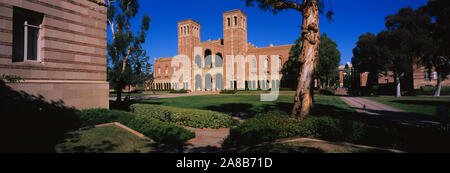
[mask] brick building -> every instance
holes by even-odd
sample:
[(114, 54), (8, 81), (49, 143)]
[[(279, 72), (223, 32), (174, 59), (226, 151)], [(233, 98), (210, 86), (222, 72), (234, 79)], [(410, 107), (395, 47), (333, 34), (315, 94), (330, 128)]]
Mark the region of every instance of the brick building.
[[(402, 87), (409, 90), (412, 89), (419, 89), (425, 86), (437, 86), (438, 76), (436, 72), (432, 70), (431, 72), (427, 69), (425, 67), (414, 64), (411, 68), (412, 73), (407, 75), (401, 79), (401, 83)], [(393, 72), (389, 71), (384, 73), (378, 74), (377, 84), (395, 84), (394, 76)], [(365, 72), (360, 74), (360, 86), (367, 86), (369, 76), (369, 72)], [(442, 82), (442, 86), (450, 86), (450, 75), (447, 75), (445, 79)], [(341, 85), (343, 85), (343, 75), (345, 72), (342, 65), (339, 69), (340, 73)]]
[[(73, 106), (80, 109), (91, 108), (105, 108), (109, 106), (108, 96), (109, 85), (106, 81), (106, 48), (107, 42), (106, 7), (94, 2), (96, 0), (0, 0), (0, 74), (11, 75), (18, 75), (26, 80), (19, 83), (8, 83), (13, 89), (21, 90), (34, 95), (41, 95), (47, 100), (57, 101), (61, 100), (68, 106)], [(105, 2), (100, 0), (96, 1)]]
[[(154, 82), (152, 87), (155, 89), (184, 89), (192, 91), (214, 91), (237, 88), (240, 89), (248, 88), (252, 89), (263, 88), (271, 88), (280, 87), (282, 76), (280, 73), (281, 66), (288, 60), (290, 50), (293, 45), (275, 46), (271, 45), (270, 47), (258, 48), (248, 42), (247, 35), (247, 16), (243, 11), (239, 10), (228, 11), (223, 13), (223, 38), (201, 42), (201, 24), (191, 19), (179, 21), (177, 26), (178, 34), (178, 55), (184, 55), (191, 64), (190, 68), (183, 70), (176, 66), (172, 66), (175, 57), (161, 58), (155, 60), (154, 69)], [(178, 81), (173, 79), (174, 74), (179, 71), (184, 74), (190, 74), (187, 80)], [(242, 55), (243, 59), (242, 63), (230, 58), (231, 55), (236, 57)], [(275, 65), (278, 69), (271, 73), (272, 65)], [(274, 73), (278, 78), (274, 78)], [(238, 77), (243, 74), (243, 77)]]

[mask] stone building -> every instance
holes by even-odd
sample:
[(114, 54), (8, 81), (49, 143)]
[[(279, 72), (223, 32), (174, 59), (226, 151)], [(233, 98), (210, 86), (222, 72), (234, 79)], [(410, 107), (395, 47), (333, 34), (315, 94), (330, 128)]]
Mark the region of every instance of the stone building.
[[(191, 19), (180, 21), (178, 23), (178, 55), (185, 55), (191, 65), (189, 69), (181, 72), (184, 74), (190, 74), (188, 80), (178, 81), (173, 79), (174, 74), (181, 69), (172, 66), (175, 57), (161, 58), (155, 60), (154, 69), (154, 83), (152, 87), (155, 89), (183, 89), (191, 91), (217, 91), (227, 89), (255, 89), (260, 88), (264, 89), (280, 87), (282, 76), (280, 72), (282, 65), (288, 60), (290, 50), (293, 45), (276, 46), (270, 45), (270, 47), (258, 48), (248, 42), (247, 33), (247, 15), (240, 9), (229, 11), (223, 13), (223, 38), (201, 42), (201, 24)], [(237, 57), (242, 55), (243, 61), (232, 60), (231, 56)], [(272, 66), (276, 66), (278, 69), (271, 73)]]
[(8, 83), (13, 89), (21, 90), (33, 95), (41, 95), (48, 101), (57, 101), (62, 100), (66, 106), (73, 106), (79, 109), (92, 108), (109, 108), (108, 94), (109, 85), (106, 79), (106, 67), (107, 61), (106, 57), (107, 33), (106, 17), (107, 11), (106, 7), (101, 5), (102, 0), (0, 0), (0, 75), (18, 75), (26, 80), (19, 83)]

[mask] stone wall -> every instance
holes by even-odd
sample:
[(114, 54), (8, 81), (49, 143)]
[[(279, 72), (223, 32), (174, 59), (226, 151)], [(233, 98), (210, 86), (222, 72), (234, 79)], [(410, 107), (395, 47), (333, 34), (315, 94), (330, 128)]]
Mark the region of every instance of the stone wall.
[[(22, 90), (31, 94), (41, 95), (50, 100), (62, 100), (69, 105), (80, 109), (91, 108), (108, 108), (109, 103), (108, 95), (109, 85), (106, 81), (106, 66), (107, 62), (106, 57), (107, 53), (106, 48), (107, 37), (106, 8), (95, 3), (85, 0), (2, 0), (0, 3), (0, 74), (13, 75), (18, 75), (24, 78), (26, 81), (19, 84), (10, 84), (14, 89)], [(43, 18), (40, 31), (38, 51), (38, 61), (31, 61), (13, 62), (13, 14), (17, 7), (43, 14)]]

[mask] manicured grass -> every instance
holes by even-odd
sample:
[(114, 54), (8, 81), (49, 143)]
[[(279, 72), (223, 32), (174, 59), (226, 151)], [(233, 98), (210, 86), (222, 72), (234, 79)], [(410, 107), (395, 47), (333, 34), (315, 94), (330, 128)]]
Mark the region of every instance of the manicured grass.
[(382, 97), (366, 97), (369, 99), (400, 109), (405, 111), (422, 115), (432, 116), (436, 116), (438, 106), (439, 107), (449, 107), (450, 109), (450, 97), (402, 97), (400, 98), (384, 96)]
[(163, 152), (159, 150), (165, 147), (160, 144), (140, 138), (129, 132), (119, 127), (115, 126), (105, 126), (86, 130), (71, 132), (67, 135), (71, 137), (69, 137), (62, 143), (58, 144), (55, 148), (56, 152), (61, 153), (140, 153), (159, 152)]
[[(293, 101), (294, 95), (280, 95), (276, 101), (266, 102), (262, 102), (260, 99), (260, 95), (206, 95), (202, 96), (197, 96), (185, 97), (171, 98), (151, 100), (142, 101), (146, 103), (155, 104), (174, 107), (194, 109), (209, 110), (221, 112), (236, 112), (255, 113), (274, 112), (289, 113), (291, 110), (294, 100)], [(350, 111), (355, 111), (336, 96), (316, 96), (315, 99), (316, 104), (326, 106), (333, 106), (342, 109)]]

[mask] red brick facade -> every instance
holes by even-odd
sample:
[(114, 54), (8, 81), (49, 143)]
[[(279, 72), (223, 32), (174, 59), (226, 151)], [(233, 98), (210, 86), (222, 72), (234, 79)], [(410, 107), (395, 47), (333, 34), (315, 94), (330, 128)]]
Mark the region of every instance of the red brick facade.
[[(175, 71), (181, 69), (174, 69), (171, 65), (173, 58), (160, 58), (155, 60), (154, 69), (154, 83), (152, 87), (155, 89), (184, 89), (192, 91), (205, 91), (231, 89), (236, 88), (240, 89), (249, 88), (253, 89), (260, 88), (276, 88), (280, 87), (280, 81), (282, 77), (280, 73), (281, 67), (288, 59), (290, 50), (293, 45), (277, 46), (273, 46), (262, 48), (258, 48), (248, 42), (247, 37), (247, 15), (240, 10), (231, 10), (223, 13), (223, 39), (211, 40), (200, 42), (201, 24), (191, 19), (178, 22), (178, 55), (186, 55), (191, 63), (191, 69), (182, 72), (191, 74), (189, 81), (181, 81), (171, 80)], [(279, 65), (275, 73), (270, 72), (272, 65)], [(245, 61), (237, 62), (236, 57), (242, 55)], [(267, 74), (267, 78), (260, 78), (260, 73)], [(271, 74), (278, 75), (278, 79), (273, 80)], [(205, 83), (210, 80), (212, 87)], [(229, 56), (235, 56), (233, 60), (229, 59)], [(243, 74), (244, 78), (238, 77)], [(208, 59), (208, 55), (213, 56)], [(257, 77), (252, 76), (256, 73)]]

